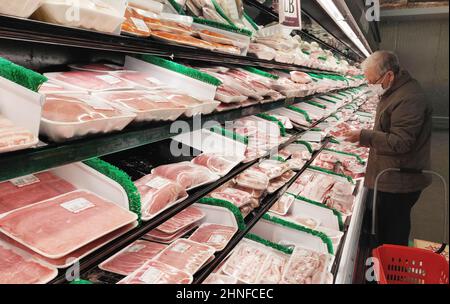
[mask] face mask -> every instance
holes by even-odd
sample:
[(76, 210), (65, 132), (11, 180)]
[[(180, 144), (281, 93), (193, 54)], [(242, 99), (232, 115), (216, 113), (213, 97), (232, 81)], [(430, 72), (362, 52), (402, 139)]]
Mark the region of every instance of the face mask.
[[(372, 85), (372, 89), (377, 95), (381, 96), (385, 94), (389, 89), (389, 87), (385, 89), (382, 84), (386, 75), (386, 74), (382, 76), (376, 83)], [(381, 79), (381, 83), (379, 83), (380, 81)]]

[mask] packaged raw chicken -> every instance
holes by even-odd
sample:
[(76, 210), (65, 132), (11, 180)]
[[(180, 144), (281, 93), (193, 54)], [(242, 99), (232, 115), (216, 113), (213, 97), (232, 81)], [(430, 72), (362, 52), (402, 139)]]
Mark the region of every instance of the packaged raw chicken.
[(206, 167), (215, 173), (221, 176), (225, 176), (235, 167), (240, 163), (241, 159), (234, 157), (228, 157), (222, 156), (212, 153), (203, 153), (192, 160), (192, 163)]
[(58, 273), (56, 269), (45, 264), (22, 251), (0, 240), (0, 284), (45, 284), (55, 278)]
[(188, 238), (191, 240), (200, 243), (208, 245), (212, 247), (217, 251), (223, 250), (234, 235), (237, 231), (236, 227), (222, 225), (218, 224), (208, 223), (204, 223)]
[[(74, 3), (63, 0), (43, 0), (43, 3), (38, 10), (34, 13), (32, 17), (41, 21), (58, 24), (66, 26), (77, 27), (110, 33), (114, 32), (124, 20), (124, 19), (120, 12), (113, 6), (106, 2), (99, 0), (79, 0)], [(72, 17), (68, 18), (68, 12), (75, 9), (77, 10), (77, 18)]]
[(189, 240), (185, 239), (178, 239), (157, 255), (153, 260), (161, 262), (193, 275), (215, 254), (215, 248)]
[(48, 77), (51, 81), (61, 85), (69, 89), (80, 91), (93, 92), (117, 90), (122, 90), (133, 89), (132, 85), (128, 82), (112, 75), (106, 72), (75, 71), (71, 71), (67, 72), (61, 72), (45, 73), (44, 76)]
[(42, 201), (49, 199), (68, 192), (74, 191), (75, 187), (71, 184), (55, 175), (49, 172), (43, 172), (18, 178), (0, 183), (0, 214), (8, 212)]
[(168, 208), (186, 199), (188, 195), (186, 191), (182, 186), (175, 182), (156, 175), (152, 174), (145, 176), (135, 182), (135, 184), (141, 196), (142, 220), (148, 220), (152, 218)]
[(205, 213), (199, 208), (193, 206), (189, 206), (162, 224), (157, 227), (156, 229), (162, 232), (169, 234), (173, 234), (193, 224), (198, 222), (205, 217)]
[(294, 196), (288, 194), (284, 194), (281, 198), (277, 200), (273, 206), (271, 207), (269, 211), (275, 214), (282, 215), (286, 215), (295, 200)]
[(325, 254), (318, 253), (314, 251), (297, 246), (296, 246), (288, 262), (283, 274), (283, 282), (289, 284), (323, 284), (327, 270), (329, 261), (329, 257)]
[(283, 273), (289, 259), (288, 255), (282, 253), (278, 253), (272, 252), (268, 257), (264, 263), (263, 267), (261, 268), (257, 284), (280, 284), (282, 280)]
[(5, 118), (0, 115), (0, 153), (15, 151), (32, 147), (38, 144), (39, 141), (38, 138), (26, 129), (15, 125), (9, 120)]
[(152, 91), (117, 91), (115, 92), (106, 92), (94, 94), (94, 96), (103, 100), (121, 109), (135, 113), (136, 115), (135, 121), (141, 122), (142, 121), (174, 121), (186, 111), (186, 107), (185, 107), (156, 94)]
[(48, 94), (42, 109), (42, 113), (40, 133), (55, 141), (61, 141), (90, 134), (101, 133), (106, 133), (114, 131), (120, 131), (133, 121), (135, 114), (125, 110), (119, 109), (97, 98), (87, 95), (70, 95)]
[(148, 261), (152, 259), (163, 250), (168, 246), (161, 244), (153, 242), (142, 240), (137, 240), (119, 252), (100, 264), (98, 267), (103, 270), (106, 271), (126, 276), (128, 276), (141, 267)]
[[(18, 209), (9, 213), (0, 219), (0, 231), (15, 240), (21, 243), (39, 254), (49, 258), (56, 259), (67, 255), (76, 250), (112, 232), (137, 220), (136, 214), (122, 208), (115, 204), (85, 190), (77, 190), (57, 197)], [(70, 225), (64, 224), (70, 222)]]
[(186, 161), (178, 163), (165, 165), (160, 166), (152, 170), (152, 173), (169, 179), (177, 182), (186, 189), (190, 190), (195, 188), (215, 181), (219, 179), (220, 177), (212, 172), (208, 169), (202, 166), (191, 163)]
[(167, 233), (157, 230), (159, 229), (154, 229), (142, 237), (144, 238), (144, 239), (165, 244), (170, 244), (176, 240), (184, 236), (193, 230), (194, 230), (199, 227), (198, 226), (198, 222), (189, 225), (185, 227), (174, 233)]
[(119, 282), (117, 284), (191, 284), (193, 280), (192, 275), (184, 271), (178, 269), (172, 266), (154, 260), (150, 260), (137, 270)]

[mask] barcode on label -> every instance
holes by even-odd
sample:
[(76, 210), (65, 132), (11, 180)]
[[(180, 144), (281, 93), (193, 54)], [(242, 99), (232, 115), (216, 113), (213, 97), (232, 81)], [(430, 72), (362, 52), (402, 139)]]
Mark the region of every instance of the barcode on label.
[(170, 181), (164, 178), (160, 177), (156, 177), (149, 182), (145, 185), (151, 188), (159, 190), (160, 189), (164, 187), (170, 183)]
[(96, 76), (96, 77), (108, 83), (109, 84), (116, 84), (121, 82), (121, 80), (113, 76), (109, 75), (100, 75)]
[(131, 19), (138, 30), (141, 31), (145, 32), (149, 32), (148, 26), (146, 24), (143, 20), (132, 17), (131, 18)]
[(154, 284), (158, 282), (162, 276), (163, 274), (163, 272), (162, 272), (156, 268), (152, 267), (149, 267), (140, 278), (141, 281), (147, 284)]
[(61, 207), (73, 213), (79, 213), (85, 210), (91, 208), (96, 206), (91, 202), (86, 199), (82, 198), (78, 198), (61, 204)]
[(32, 175), (28, 175), (26, 176), (25, 176), (10, 180), (11, 183), (17, 187), (21, 188), (22, 187), (30, 185), (36, 183), (40, 182), (40, 181), (36, 176)]

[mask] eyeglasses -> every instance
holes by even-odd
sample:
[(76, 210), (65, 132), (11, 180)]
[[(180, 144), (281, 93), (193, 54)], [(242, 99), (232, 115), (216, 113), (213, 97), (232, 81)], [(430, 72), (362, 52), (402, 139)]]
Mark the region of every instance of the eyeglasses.
[(387, 73), (385, 73), (385, 74), (378, 78), (373, 84), (378, 84), (380, 80), (384, 78), (385, 77)]

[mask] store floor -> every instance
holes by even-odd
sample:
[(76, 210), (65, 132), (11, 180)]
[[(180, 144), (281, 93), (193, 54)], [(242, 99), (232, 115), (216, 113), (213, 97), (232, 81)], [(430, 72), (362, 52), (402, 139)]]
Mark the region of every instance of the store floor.
[[(420, 239), (432, 241), (440, 243), (443, 237), (444, 213), (444, 206), (443, 189), (440, 181), (436, 178), (431, 186), (424, 191), (419, 201), (414, 208), (412, 214), (412, 229), (410, 239)], [(433, 133), (432, 144), (432, 169), (445, 177), (447, 182), (447, 188), (448, 190), (449, 172), (449, 135), (448, 131), (437, 131)], [(446, 229), (449, 230), (448, 223)]]

